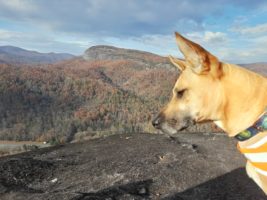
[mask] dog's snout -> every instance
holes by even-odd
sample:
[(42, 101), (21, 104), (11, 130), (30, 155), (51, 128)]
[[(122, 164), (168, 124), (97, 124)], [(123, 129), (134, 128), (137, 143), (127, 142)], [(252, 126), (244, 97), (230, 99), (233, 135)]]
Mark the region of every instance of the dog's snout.
[(152, 121), (152, 125), (156, 128), (159, 129), (163, 120), (163, 118), (162, 114), (157, 115)]

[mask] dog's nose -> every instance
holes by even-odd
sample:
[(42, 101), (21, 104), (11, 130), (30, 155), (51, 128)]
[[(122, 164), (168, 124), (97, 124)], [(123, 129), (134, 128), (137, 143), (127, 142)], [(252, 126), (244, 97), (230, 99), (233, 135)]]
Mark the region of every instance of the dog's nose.
[(152, 124), (155, 128), (159, 129), (162, 121), (162, 117), (159, 115), (157, 116), (152, 120)]
[(160, 123), (158, 118), (157, 118), (152, 121), (152, 125), (155, 127), (158, 127)]

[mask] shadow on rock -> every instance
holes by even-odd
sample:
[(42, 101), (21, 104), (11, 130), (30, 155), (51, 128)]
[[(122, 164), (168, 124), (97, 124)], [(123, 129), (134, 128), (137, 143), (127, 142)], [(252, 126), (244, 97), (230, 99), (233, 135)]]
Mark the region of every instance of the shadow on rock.
[(244, 168), (238, 168), (228, 173), (211, 180), (179, 193), (171, 195), (162, 199), (163, 200), (257, 200), (266, 200), (267, 198), (258, 186), (248, 177)]
[(152, 182), (151, 178), (147, 180), (129, 183), (124, 185), (113, 186), (109, 188), (106, 188), (97, 192), (84, 193), (80, 192), (80, 196), (74, 198), (71, 200), (122, 200), (133, 199), (137, 200), (141, 200), (150, 199), (150, 192), (149, 190), (152, 183)]

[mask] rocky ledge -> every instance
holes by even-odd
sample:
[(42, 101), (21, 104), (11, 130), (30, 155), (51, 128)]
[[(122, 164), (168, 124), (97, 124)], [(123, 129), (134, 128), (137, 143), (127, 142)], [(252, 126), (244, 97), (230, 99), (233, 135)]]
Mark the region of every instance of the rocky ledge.
[(244, 168), (245, 162), (243, 157), (236, 149), (235, 141), (224, 135), (204, 134), (181, 134), (174, 138), (162, 135), (142, 134), (122, 134), (84, 142), (41, 149), (16, 155), (0, 158), (0, 200), (30, 199), (51, 200), (63, 199), (78, 200), (140, 200), (144, 199), (181, 200), (251, 200), (262, 200), (267, 198), (262, 191), (247, 176)]

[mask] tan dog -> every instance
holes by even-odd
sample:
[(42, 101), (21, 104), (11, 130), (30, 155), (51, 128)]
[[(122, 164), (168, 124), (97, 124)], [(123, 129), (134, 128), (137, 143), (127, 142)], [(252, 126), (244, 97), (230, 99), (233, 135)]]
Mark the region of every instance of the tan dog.
[[(187, 127), (195, 122), (199, 122), (208, 120), (212, 121), (228, 133), (229, 137), (233, 137), (245, 130), (256, 122), (264, 112), (267, 106), (267, 78), (233, 64), (222, 63), (213, 55), (197, 44), (185, 38), (179, 34), (175, 32), (178, 45), (186, 60), (177, 59), (170, 56), (170, 61), (181, 70), (181, 74), (178, 79), (173, 89), (173, 95), (171, 100), (168, 104), (158, 115), (152, 122), (153, 126), (169, 134), (177, 133), (180, 130)], [(240, 148), (247, 148), (257, 142), (263, 146), (260, 148), (266, 150), (261, 155), (263, 160), (257, 160), (257, 164), (261, 164), (266, 171), (259, 172), (259, 170), (252, 162), (248, 161), (246, 167), (247, 173), (261, 188), (267, 194), (267, 131), (263, 130), (258, 134), (247, 140), (239, 143)]]

